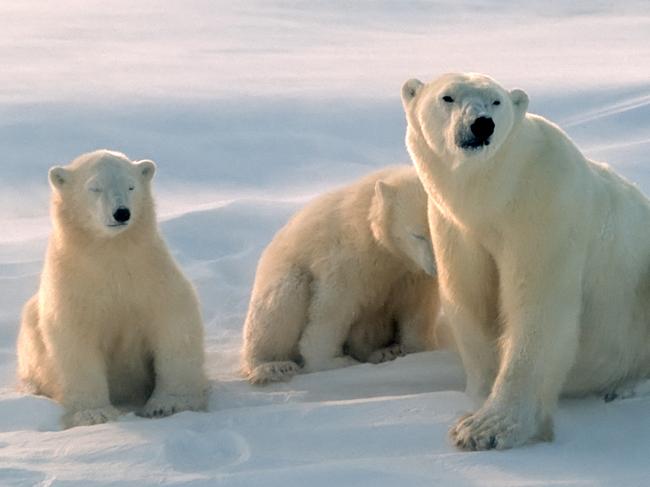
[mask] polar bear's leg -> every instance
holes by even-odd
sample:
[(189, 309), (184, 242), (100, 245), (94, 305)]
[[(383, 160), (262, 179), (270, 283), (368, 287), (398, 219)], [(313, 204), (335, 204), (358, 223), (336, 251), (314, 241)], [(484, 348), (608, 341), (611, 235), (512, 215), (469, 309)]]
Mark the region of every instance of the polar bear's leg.
[[(575, 359), (577, 351), (582, 293), (582, 260), (580, 256), (555, 251), (555, 259), (534, 257), (522, 252), (518, 258), (504, 264), (501, 274), (501, 292), (505, 326), (502, 342), (502, 361), (492, 392), (482, 407), (475, 413), (461, 419), (450, 431), (451, 440), (460, 448), (473, 450), (504, 449), (524, 444), (534, 438), (543, 440), (552, 438), (552, 414), (567, 374)], [(555, 249), (567, 250), (558, 245)], [(523, 255), (530, 257), (527, 262)]]
[(399, 343), (401, 346), (403, 354), (419, 352), (433, 348), (434, 340), (434, 327), (430, 324), (435, 322), (435, 315), (428, 316), (423, 313), (411, 316), (405, 319), (401, 319), (399, 323)]
[(398, 319), (398, 329), (399, 341), (405, 354), (435, 349), (437, 345), (435, 333), (435, 327), (439, 317), (440, 306), (438, 289), (438, 285), (428, 285), (417, 291), (411, 290), (416, 299), (412, 299), (407, 308), (402, 310)]
[(457, 345), (466, 375), (465, 393), (474, 401), (482, 401), (491, 392), (498, 366), (496, 337), (489, 333), (489, 328), (494, 326), (494, 322), (468, 308), (459, 307), (458, 302), (450, 302), (449, 298), (445, 296), (442, 300), (443, 308), (451, 324), (453, 340)]
[(466, 393), (474, 400), (485, 398), (491, 390), (498, 366), (497, 348), (498, 334), (498, 281), (496, 267), (492, 258), (481, 246), (470, 238), (460, 233), (458, 229), (437, 214), (435, 208), (430, 205), (430, 222), (434, 239), (434, 250), (441, 265), (439, 269), (439, 288), (441, 305), (463, 363), (466, 374)]
[(351, 365), (359, 362), (348, 356), (343, 356), (343, 347), (352, 325), (358, 313), (358, 293), (352, 288), (325, 282), (321, 282), (315, 287), (309, 310), (308, 322), (299, 343), (299, 349), (305, 363), (303, 368), (309, 372), (326, 370)]
[(57, 370), (61, 401), (65, 411), (62, 421), (65, 428), (84, 425), (90, 425), (102, 423), (116, 419), (119, 415), (119, 411), (110, 404), (109, 390), (104, 358), (95, 345), (87, 342), (87, 338), (78, 328), (55, 325), (50, 325), (46, 329), (56, 329), (56, 333), (52, 333), (48, 340), (53, 360)]
[(34, 295), (24, 306), (22, 316), (21, 325), (17, 341), (17, 373), (24, 389), (30, 393), (53, 396), (51, 384), (57, 382), (48, 378), (44, 372), (51, 372), (51, 366), (48, 362), (42, 335), (39, 326), (38, 295)]
[(310, 296), (310, 276), (299, 270), (282, 270), (270, 275), (258, 275), (244, 327), (244, 343), (242, 355), (242, 365), (243, 373), (251, 383), (262, 384), (269, 382), (288, 380), (297, 373), (300, 367), (295, 361), (297, 356), (298, 341), (307, 321), (307, 313)]
[[(396, 336), (396, 322), (394, 319), (392, 310), (384, 305), (375, 310), (370, 310), (366, 309), (354, 322), (349, 332), (344, 345), (343, 353), (361, 362), (369, 362), (371, 357), (377, 352), (395, 344)], [(378, 364), (378, 355), (375, 355), (374, 359)]]
[(203, 330), (198, 310), (188, 310), (186, 306), (182, 311), (187, 312), (186, 316), (179, 316), (178, 313), (170, 312), (168, 316), (160, 316), (152, 328), (154, 329), (150, 338), (154, 360), (155, 382), (154, 391), (142, 410), (137, 414), (147, 417), (164, 417), (184, 410), (201, 411), (207, 409), (207, 382), (203, 368), (204, 360), (204, 352), (202, 344)]
[(439, 310), (438, 286), (431, 280), (423, 278), (414, 279), (410, 278), (399, 284), (393, 292), (395, 320), (396, 325), (395, 340), (401, 346), (400, 354), (413, 353), (433, 349), (435, 345), (434, 326)]

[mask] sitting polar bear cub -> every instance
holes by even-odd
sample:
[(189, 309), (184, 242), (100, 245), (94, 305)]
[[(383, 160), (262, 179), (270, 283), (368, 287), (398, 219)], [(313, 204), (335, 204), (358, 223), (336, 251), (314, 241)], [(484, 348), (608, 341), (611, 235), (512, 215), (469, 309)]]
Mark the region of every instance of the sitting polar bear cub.
[(433, 326), (438, 311), (437, 288), (434, 263), (426, 214), (427, 196), (412, 167), (406, 166), (377, 171), (352, 185), (319, 197), (296, 215), (274, 238), (260, 258), (244, 331), (243, 370), (252, 383), (287, 380), (297, 372), (302, 361), (306, 371), (324, 370), (354, 363), (352, 358), (343, 355), (345, 349), (351, 357), (362, 361), (379, 362), (405, 353), (429, 349), (433, 346)]
[(207, 402), (204, 371), (203, 332), (198, 302), (193, 289), (174, 262), (158, 232), (150, 184), (156, 167), (152, 161), (131, 162), (124, 154), (102, 150), (80, 156), (66, 167), (54, 167), (48, 172), (53, 191), (51, 213), (53, 226), (38, 293), (25, 304), (18, 342), (18, 375), (34, 392), (54, 398), (65, 406), (64, 427), (102, 423), (116, 418), (120, 412), (113, 405), (128, 404), (142, 407), (140, 414), (144, 416), (163, 416), (184, 410), (204, 410)]
[(522, 90), (507, 91), (489, 77), (476, 74), (448, 74), (426, 85), (414, 79), (404, 83), (402, 97), (408, 123), (406, 142), (420, 177), (430, 196), (430, 224), (438, 266), (441, 302), (455, 337), (467, 374), (467, 393), (488, 397), (478, 411), (459, 420), (449, 433), (454, 444), (465, 449), (502, 449), (552, 437), (552, 413), (561, 392), (568, 394), (606, 393), (648, 376), (650, 369), (650, 208), (648, 200), (632, 185), (604, 166), (586, 159), (560, 128), (541, 117), (527, 113), (528, 97)]

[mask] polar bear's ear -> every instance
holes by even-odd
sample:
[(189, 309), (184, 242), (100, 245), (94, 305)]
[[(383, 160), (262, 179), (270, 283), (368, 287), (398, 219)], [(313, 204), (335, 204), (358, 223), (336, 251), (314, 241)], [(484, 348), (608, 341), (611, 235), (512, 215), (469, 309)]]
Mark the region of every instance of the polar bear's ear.
[(529, 102), (529, 98), (527, 94), (523, 90), (519, 89), (515, 89), (510, 92), (510, 96), (513, 106), (515, 113), (520, 117), (518, 118), (523, 118), (527, 110)]
[(372, 199), (369, 214), (369, 218), (372, 234), (377, 241), (384, 242), (389, 241), (388, 217), (389, 209), (394, 200), (395, 188), (379, 179), (375, 184), (375, 193)]
[(136, 163), (136, 166), (139, 172), (141, 177), (146, 181), (150, 181), (154, 175), (156, 170), (156, 166), (154, 162), (150, 160), (141, 160)]
[(405, 108), (409, 105), (412, 100), (418, 95), (424, 85), (422, 82), (416, 79), (410, 79), (403, 84), (401, 95), (403, 104)]
[(53, 189), (61, 189), (64, 185), (69, 184), (70, 176), (70, 172), (63, 167), (59, 166), (54, 166), (49, 169), (48, 173), (50, 184)]
[(378, 180), (375, 185), (375, 196), (378, 203), (382, 210), (384, 210), (394, 202), (396, 188), (385, 182), (381, 180)]

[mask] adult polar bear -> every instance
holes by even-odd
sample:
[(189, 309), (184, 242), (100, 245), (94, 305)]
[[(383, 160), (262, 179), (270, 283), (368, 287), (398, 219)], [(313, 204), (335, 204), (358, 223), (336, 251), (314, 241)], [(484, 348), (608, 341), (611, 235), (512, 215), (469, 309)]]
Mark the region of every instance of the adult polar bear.
[(206, 409), (206, 384), (203, 368), (203, 332), (198, 302), (193, 289), (173, 260), (158, 232), (150, 183), (156, 167), (152, 161), (132, 162), (122, 154), (110, 151), (97, 151), (80, 156), (66, 167), (55, 167), (50, 170), (50, 182), (53, 190), (51, 212), (53, 226), (38, 293), (25, 304), (18, 342), (18, 375), (34, 392), (52, 397), (64, 405), (64, 427), (101, 423), (116, 418), (120, 412), (113, 405), (127, 404), (142, 408), (138, 413), (145, 416), (164, 416), (178, 411)]
[(488, 396), (477, 412), (460, 419), (450, 431), (451, 440), (462, 449), (504, 449), (552, 436), (552, 413), (560, 393), (575, 394), (612, 391), (647, 376), (650, 369), (650, 204), (636, 188), (604, 166), (586, 159), (562, 130), (542, 117), (526, 113), (529, 98), (522, 90), (507, 91), (489, 77), (479, 74), (447, 74), (426, 85), (417, 80), (406, 81), (401, 93), (408, 123), (406, 144), (430, 198), (429, 208), (434, 250), (438, 265), (442, 308), (451, 324), (467, 374), (467, 392), (474, 396)]

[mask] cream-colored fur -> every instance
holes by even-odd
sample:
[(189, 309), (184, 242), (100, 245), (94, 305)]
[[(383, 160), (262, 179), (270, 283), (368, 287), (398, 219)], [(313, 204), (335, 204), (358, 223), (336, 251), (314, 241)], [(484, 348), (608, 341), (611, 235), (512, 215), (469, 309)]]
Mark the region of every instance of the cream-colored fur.
[[(163, 416), (184, 410), (206, 409), (206, 380), (204, 375), (203, 331), (198, 302), (194, 290), (173, 260), (158, 232), (150, 186), (156, 166), (150, 161), (132, 162), (122, 154), (109, 151), (96, 151), (81, 156), (65, 167), (55, 167), (50, 170), (50, 180), (53, 191), (51, 209), (53, 231), (50, 238), (38, 292), (25, 305), (18, 343), (18, 371), (20, 379), (34, 392), (54, 398), (65, 407), (64, 427), (102, 423), (116, 418), (119, 413), (115, 406), (128, 405), (138, 407), (142, 416)], [(129, 209), (130, 219), (120, 223), (113, 216), (118, 208)]]
[(257, 383), (288, 379), (295, 374), (303, 363), (305, 371), (319, 371), (363, 361), (380, 362), (405, 353), (429, 349), (433, 347), (433, 326), (438, 310), (436, 279), (426, 273), (435, 274), (426, 213), (427, 198), (414, 170), (407, 166), (378, 171), (347, 187), (321, 196), (295, 215), (266, 248), (260, 260), (244, 329), (243, 369), (250, 382)]
[[(467, 374), (467, 390), (473, 397), (487, 397), (477, 412), (460, 419), (450, 432), (452, 442), (464, 449), (508, 448), (552, 436), (552, 414), (561, 391), (567, 394), (606, 393), (648, 375), (650, 368), (650, 211), (648, 200), (632, 185), (605, 166), (586, 159), (560, 128), (539, 116), (526, 113), (529, 98), (521, 90), (506, 91), (493, 80), (478, 74), (448, 74), (426, 85), (414, 79), (404, 84), (402, 96), (408, 123), (406, 142), (420, 177), (430, 196), (430, 223), (438, 268), (442, 308), (452, 327)], [(495, 126), (488, 145), (478, 144), (470, 127), (479, 117), (492, 118)]]

